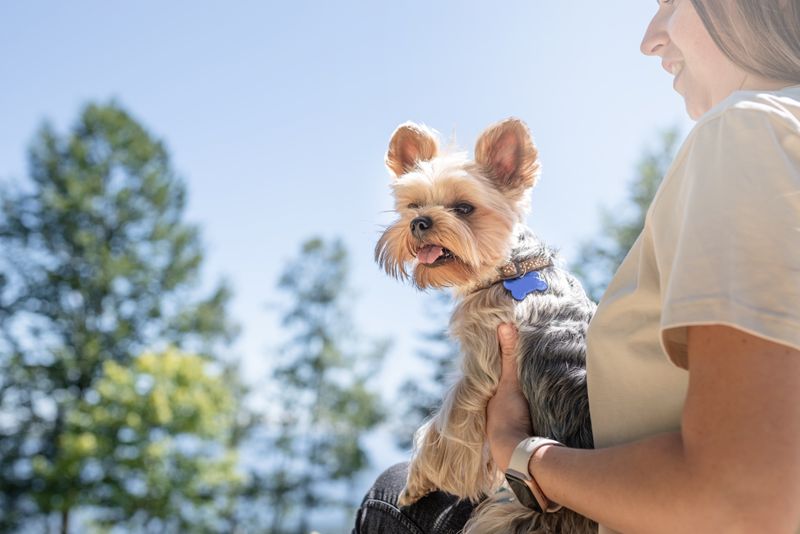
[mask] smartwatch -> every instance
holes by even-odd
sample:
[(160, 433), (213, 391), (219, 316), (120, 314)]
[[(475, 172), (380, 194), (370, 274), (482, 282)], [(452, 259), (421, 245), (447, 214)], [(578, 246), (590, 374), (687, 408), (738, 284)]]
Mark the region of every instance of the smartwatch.
[(529, 471), (529, 460), (540, 447), (547, 445), (565, 446), (559, 442), (551, 439), (540, 437), (531, 437), (525, 439), (518, 444), (513, 453), (508, 468), (505, 473), (507, 483), (521, 504), (540, 513), (551, 513), (559, 510), (563, 507), (548, 500)]

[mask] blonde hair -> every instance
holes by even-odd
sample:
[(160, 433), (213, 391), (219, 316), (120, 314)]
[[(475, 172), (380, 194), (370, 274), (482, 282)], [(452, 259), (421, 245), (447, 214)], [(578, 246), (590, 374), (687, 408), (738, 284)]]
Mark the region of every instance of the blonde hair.
[(758, 76), (781, 81), (800, 83), (800, 0), (691, 0), (697, 12), (715, 43), (735, 64), (747, 71)]

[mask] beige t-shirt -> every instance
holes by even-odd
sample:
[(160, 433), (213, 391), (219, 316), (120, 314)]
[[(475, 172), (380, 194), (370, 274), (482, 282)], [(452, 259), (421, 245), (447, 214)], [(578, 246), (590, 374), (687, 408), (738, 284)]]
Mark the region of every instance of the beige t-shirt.
[[(680, 428), (680, 421), (688, 384), (686, 337), (687, 325), (724, 324), (800, 349), (800, 85), (773, 92), (736, 91), (701, 117), (685, 141), (664, 178), (647, 213), (644, 228), (609, 285), (590, 324), (587, 340), (588, 389), (595, 447), (605, 447)], [(600, 533), (612, 532), (601, 526)]]

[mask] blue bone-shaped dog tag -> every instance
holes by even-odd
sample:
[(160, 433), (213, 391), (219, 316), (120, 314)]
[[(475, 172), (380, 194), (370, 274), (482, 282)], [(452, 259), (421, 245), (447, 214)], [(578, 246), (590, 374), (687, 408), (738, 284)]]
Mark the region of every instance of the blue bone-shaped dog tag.
[(538, 271), (532, 271), (521, 277), (514, 279), (503, 281), (504, 287), (511, 292), (512, 297), (516, 300), (521, 301), (529, 294), (533, 292), (547, 290), (548, 286), (546, 282)]

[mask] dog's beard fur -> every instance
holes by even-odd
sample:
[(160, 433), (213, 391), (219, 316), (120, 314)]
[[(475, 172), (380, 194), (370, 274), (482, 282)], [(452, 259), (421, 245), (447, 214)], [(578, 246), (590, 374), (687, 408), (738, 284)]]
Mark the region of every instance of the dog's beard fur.
[[(515, 224), (523, 218), (527, 207), (526, 202), (500, 191), (489, 179), (479, 174), (480, 168), (461, 154), (438, 157), (435, 161), (420, 163), (417, 169), (400, 177), (393, 185), (396, 202), (395, 211), (400, 217), (384, 231), (376, 247), (376, 260), (391, 277), (410, 279), (419, 288), (465, 287), (492, 275), (497, 267), (508, 258), (509, 240)], [(439, 245), (450, 251), (454, 258), (447, 263), (432, 266), (417, 261), (417, 252), (425, 245)], [(432, 227), (420, 237), (412, 232), (411, 221), (420, 216), (430, 217)], [(467, 203), (475, 208), (470, 214), (462, 215), (453, 210), (460, 203)]]

